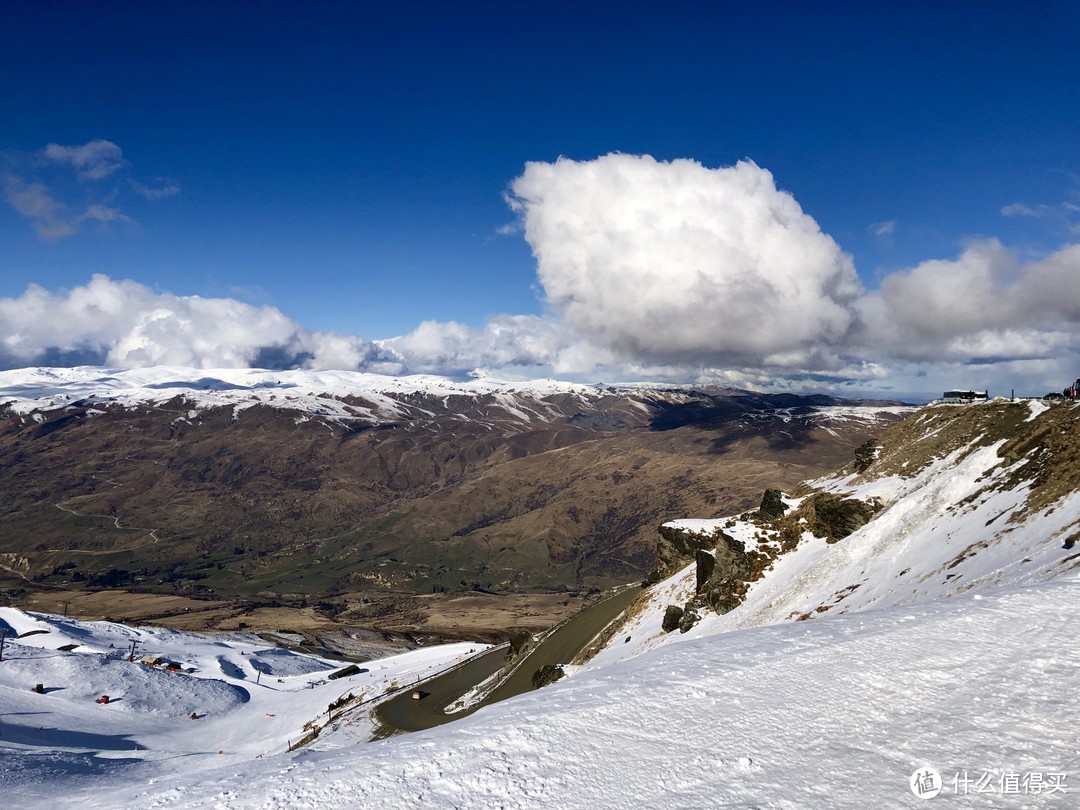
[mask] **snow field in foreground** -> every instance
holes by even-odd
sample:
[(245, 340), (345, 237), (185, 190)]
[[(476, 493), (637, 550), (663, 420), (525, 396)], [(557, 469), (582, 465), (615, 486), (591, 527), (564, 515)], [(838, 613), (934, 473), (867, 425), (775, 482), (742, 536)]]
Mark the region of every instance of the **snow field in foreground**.
[[(1049, 583), (925, 603), (679, 641), (629, 661), (582, 672), (552, 687), (497, 705), (448, 726), (369, 745), (240, 763), (203, 772), (195, 782), (168, 777), (149, 787), (116, 780), (83, 785), (58, 805), (90, 808), (183, 802), (185, 806), (222, 808), (491, 807), (521, 808), (708, 807), (853, 808), (922, 806), (908, 786), (916, 769), (935, 767), (951, 794), (953, 774), (990, 775), (999, 783), (1011, 773), (1062, 773), (1080, 780), (1080, 706), (1074, 696), (1075, 674), (1080, 663), (1080, 629), (1075, 618), (1080, 582), (1075, 576)], [(1076, 794), (954, 795), (962, 807), (1070, 807)]]

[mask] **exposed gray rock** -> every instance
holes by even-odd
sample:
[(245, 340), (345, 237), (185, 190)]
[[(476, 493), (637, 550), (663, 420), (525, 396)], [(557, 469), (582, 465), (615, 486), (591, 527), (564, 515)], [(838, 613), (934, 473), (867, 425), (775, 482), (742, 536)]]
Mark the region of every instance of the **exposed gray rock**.
[(701, 592), (711, 577), (716, 566), (716, 559), (714, 555), (702, 549), (695, 550), (696, 572), (696, 592)]
[(683, 611), (682, 616), (678, 624), (678, 628), (681, 633), (685, 633), (691, 629), (694, 625), (700, 621), (701, 617), (693, 603), (689, 603)]
[(674, 605), (669, 605), (666, 609), (662, 623), (662, 629), (666, 632), (671, 632), (679, 627), (682, 619), (684, 611), (681, 607)]
[(732, 610), (740, 604), (741, 600), (736, 594), (733, 587), (735, 583), (729, 581), (724, 583), (718, 584), (710, 589), (706, 595), (706, 602), (710, 608), (719, 614), (724, 614)]
[(782, 499), (782, 492), (778, 489), (765, 489), (759, 509), (759, 515), (764, 518), (770, 520), (776, 520), (782, 518), (785, 513), (787, 508)]
[(747, 561), (745, 548), (742, 543), (721, 530), (717, 535), (717, 542), (715, 554), (715, 567), (712, 577), (713, 581), (732, 579), (746, 579), (749, 575), (749, 566)]
[(533, 686), (538, 689), (555, 682), (564, 676), (564, 672), (561, 666), (552, 664), (546, 664), (535, 672), (532, 677)]
[(716, 543), (716, 537), (704, 534), (691, 532), (686, 530), (666, 525), (661, 525), (658, 530), (661, 538), (657, 545), (657, 558), (658, 570), (665, 576), (669, 575), (672, 571), (685, 565), (686, 560), (694, 558), (696, 550), (705, 549), (712, 549)]
[(876, 439), (870, 439), (855, 450), (855, 458), (854, 467), (855, 471), (860, 473), (866, 471), (877, 458), (880, 448), (877, 443)]
[(867, 523), (881, 507), (876, 504), (854, 499), (846, 499), (831, 493), (820, 493), (812, 498), (814, 517), (811, 530), (817, 535), (826, 538), (827, 542), (834, 543), (846, 537)]

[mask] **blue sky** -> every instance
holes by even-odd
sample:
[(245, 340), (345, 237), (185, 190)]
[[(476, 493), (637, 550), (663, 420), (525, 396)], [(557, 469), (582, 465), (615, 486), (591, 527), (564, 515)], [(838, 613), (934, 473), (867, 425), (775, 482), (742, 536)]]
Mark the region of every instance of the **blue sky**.
[[(538, 279), (537, 262), (504, 196), (529, 162), (591, 161), (611, 153), (651, 156), (661, 162), (687, 158), (716, 170), (750, 158), (848, 254), (866, 293), (876, 291), (884, 278), (928, 260), (956, 260), (971, 242), (997, 238), (1017, 262), (1035, 261), (1077, 241), (1080, 179), (1080, 4), (1074, 3), (466, 3), (11, 3), (0, 8), (0, 172), (6, 174), (9, 204), (0, 206), (0, 297), (18, 301), (31, 282), (60, 297), (99, 274), (183, 297), (223, 298), (277, 309), (307, 329), (378, 340), (406, 335), (424, 320), (482, 329), (496, 315), (560, 317), (560, 305)], [(99, 180), (81, 176), (73, 158), (42, 158), (49, 144), (71, 148), (102, 140), (122, 151), (123, 164)], [(33, 185), (66, 210), (71, 233), (41, 235), (31, 214), (10, 200)], [(609, 363), (641, 372), (673, 358), (662, 351), (628, 365), (623, 346), (605, 345), (621, 357)], [(678, 368), (701, 365), (680, 355)]]

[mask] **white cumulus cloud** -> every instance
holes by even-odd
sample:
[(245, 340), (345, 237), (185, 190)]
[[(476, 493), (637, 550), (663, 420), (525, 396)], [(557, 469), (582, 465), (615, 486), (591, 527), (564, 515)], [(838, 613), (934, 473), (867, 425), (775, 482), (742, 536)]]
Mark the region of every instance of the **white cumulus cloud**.
[(360, 339), (308, 331), (274, 307), (251, 305), (234, 299), (185, 296), (156, 292), (132, 280), (116, 281), (97, 274), (85, 285), (55, 294), (33, 284), (20, 297), (0, 299), (0, 364), (6, 367), (39, 364), (93, 363), (127, 367), (174, 365), (202, 368), (251, 366), (270, 362), (284, 366), (323, 363), (355, 368), (363, 361), (366, 344)]
[(852, 323), (851, 303), (862, 291), (851, 260), (788, 193), (778, 189), (771, 174), (748, 160), (727, 168), (709, 169), (692, 160), (658, 161), (648, 156), (612, 154), (588, 162), (560, 159), (554, 163), (530, 163), (511, 187), (511, 202), (523, 219), (525, 235), (536, 257), (539, 280), (554, 311), (591, 342), (623, 357), (666, 363), (745, 364), (815, 344), (840, 344)]
[(970, 244), (956, 260), (930, 260), (883, 278), (880, 289), (858, 302), (863, 330), (859, 336), (861, 349), (889, 357), (933, 361), (1005, 361), (1027, 358), (1045, 358), (1080, 351), (1080, 339), (1076, 328), (1080, 323), (1080, 245), (1068, 245), (1041, 259), (1023, 262), (995, 238)]
[(590, 370), (611, 360), (611, 353), (590, 345), (556, 319), (533, 316), (506, 316), (491, 317), (481, 329), (454, 322), (425, 321), (406, 335), (377, 342), (384, 353), (412, 371), (434, 373), (465, 373), (477, 368), (546, 367), (558, 372), (571, 373)]

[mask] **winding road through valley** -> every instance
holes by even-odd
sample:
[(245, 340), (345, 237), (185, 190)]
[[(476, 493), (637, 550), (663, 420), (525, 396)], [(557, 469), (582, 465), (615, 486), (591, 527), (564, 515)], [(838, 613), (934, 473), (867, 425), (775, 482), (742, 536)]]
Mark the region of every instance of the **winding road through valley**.
[(409, 689), (381, 704), (374, 713), (378, 724), (375, 737), (382, 738), (398, 733), (416, 731), (447, 723), (465, 716), (484, 706), (533, 690), (532, 675), (546, 664), (566, 664), (629, 606), (641, 587), (633, 586), (583, 610), (548, 633), (522, 660), (512, 673), (477, 705), (463, 711), (447, 714), (444, 709), (469, 690), (495, 673), (505, 663), (505, 647), (501, 646), (478, 656), (451, 671), (415, 686), (427, 694), (422, 700), (412, 699), (413, 689)]

